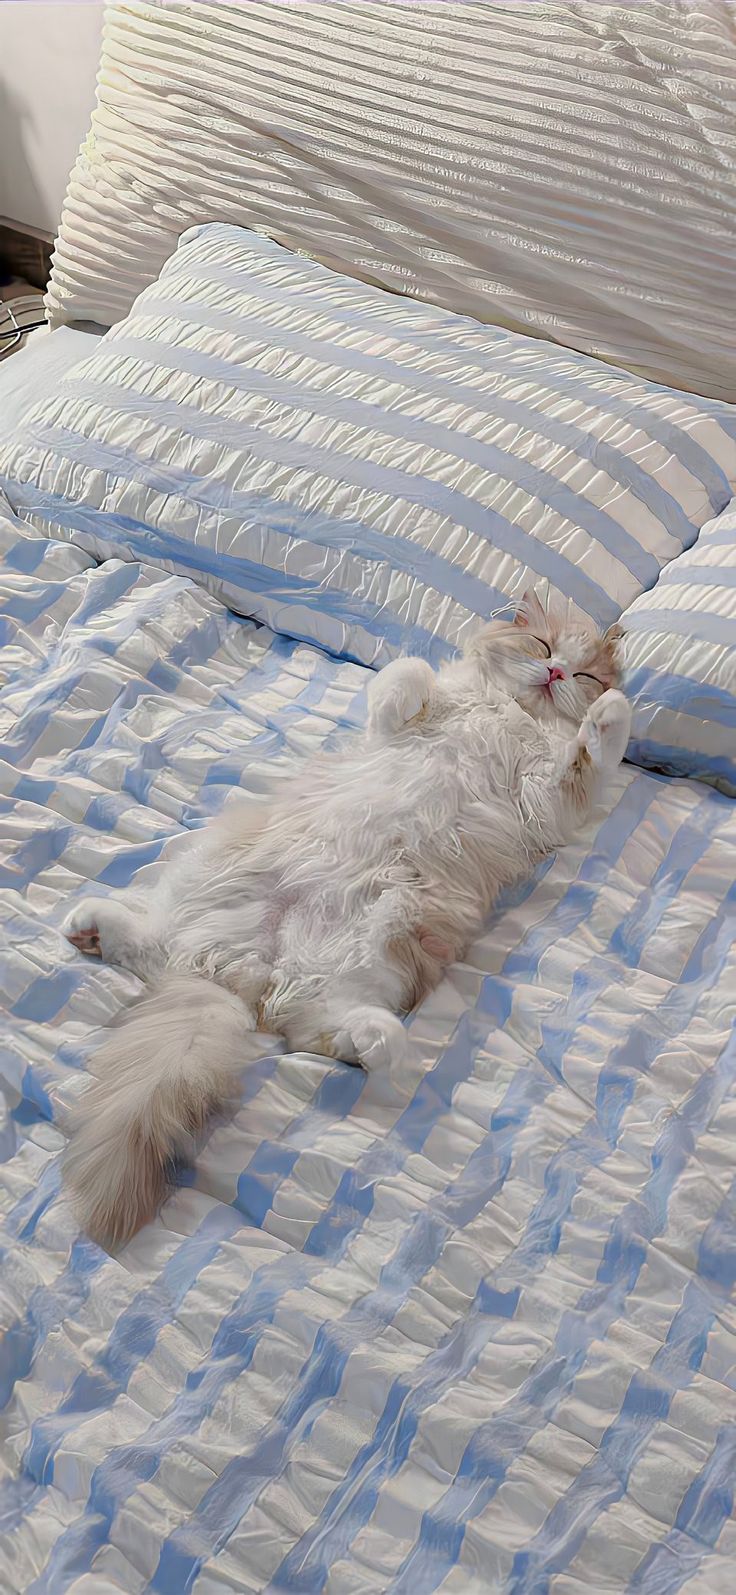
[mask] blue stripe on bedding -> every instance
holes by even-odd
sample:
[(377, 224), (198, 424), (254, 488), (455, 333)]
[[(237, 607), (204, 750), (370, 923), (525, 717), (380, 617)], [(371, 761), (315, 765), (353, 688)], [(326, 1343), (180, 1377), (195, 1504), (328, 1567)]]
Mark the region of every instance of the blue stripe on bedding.
[(720, 755), (669, 743), (657, 736), (646, 737), (633, 734), (626, 754), (629, 761), (643, 767), (661, 771), (670, 776), (715, 782), (727, 795), (736, 796), (736, 756)]
[(661, 709), (666, 709), (704, 721), (711, 721), (736, 732), (736, 699), (732, 691), (707, 682), (700, 682), (683, 675), (652, 670), (643, 665), (627, 672), (624, 681), (625, 692), (636, 708), (641, 704), (642, 709), (649, 712), (649, 717)]
[(681, 568), (677, 561), (662, 571), (660, 581), (662, 587), (691, 586), (695, 588), (719, 587), (730, 588), (736, 587), (736, 569), (730, 569), (723, 566), (704, 565), (700, 568), (695, 568), (692, 562)]
[(675, 610), (655, 608), (650, 609), (640, 608), (627, 614), (626, 621), (627, 630), (633, 633), (640, 631), (653, 632), (665, 632), (731, 648), (736, 644), (736, 615), (726, 616), (694, 608)]

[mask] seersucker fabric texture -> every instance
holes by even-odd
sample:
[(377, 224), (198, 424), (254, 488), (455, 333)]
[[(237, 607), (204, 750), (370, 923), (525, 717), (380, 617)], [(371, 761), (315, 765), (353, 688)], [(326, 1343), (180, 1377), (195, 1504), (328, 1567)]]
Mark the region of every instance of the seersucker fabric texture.
[(155, 278), (183, 230), (204, 220), (245, 224), (356, 276), (494, 323), (548, 337), (673, 385), (736, 400), (736, 133), (736, 16), (731, 0), (633, 0), (613, 5), (594, 0), (484, 0), (409, 0), (212, 3), (208, 0), (122, 0), (107, 7), (95, 112), (64, 201), (47, 303), (52, 322), (78, 318), (111, 324), (125, 316), (138, 292)]
[(736, 1139), (736, 810), (715, 790), (621, 768), (584, 834), (500, 905), (484, 935), (409, 1022), (410, 1059), (398, 1080), (308, 1056), (268, 1055), (244, 1074), (242, 1104), (232, 1124), (217, 1124), (163, 1214), (114, 1261), (80, 1235), (58, 1187), (66, 1108), (81, 1088), (102, 1027), (139, 994), (134, 977), (75, 954), (59, 930), (74, 895), (112, 892), (152, 866), (232, 798), (258, 798), (271, 775), (362, 722), (367, 671), (234, 617), (193, 582), (136, 560), (95, 563), (81, 548), (39, 535), (7, 510), (0, 514), (0, 665), (0, 1306), (0, 1586), (7, 1595), (249, 1595), (315, 1591), (330, 1595), (589, 1595), (721, 1595), (732, 1586), (736, 1440), (733, 1147)]
[(0, 446), (0, 481), (17, 514), (56, 536), (68, 536), (93, 553), (151, 559), (197, 578), (234, 608), (283, 632), (375, 666), (403, 650), (442, 658), (528, 585), (549, 584), (604, 628), (695, 538), (704, 521), (726, 507), (736, 487), (736, 407), (655, 385), (576, 353), (359, 283), (243, 229), (214, 225), (191, 230), (131, 311)]
[(634, 706), (630, 760), (672, 774), (710, 781), (732, 796), (736, 796), (736, 500), (722, 514), (704, 526), (694, 547), (665, 569), (653, 591), (637, 599), (621, 618), (627, 635), (624, 648), (625, 688)]

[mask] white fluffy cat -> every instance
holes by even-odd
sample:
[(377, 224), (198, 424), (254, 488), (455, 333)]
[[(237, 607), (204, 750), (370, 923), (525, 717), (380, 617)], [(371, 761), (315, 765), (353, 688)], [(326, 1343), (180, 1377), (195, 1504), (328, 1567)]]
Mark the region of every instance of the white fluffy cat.
[(530, 593), (512, 621), (491, 623), (470, 642), (465, 657), (434, 672), (422, 659), (399, 659), (371, 678), (367, 729), (336, 752), (311, 760), (269, 805), (234, 804), (203, 832), (190, 856), (165, 866), (154, 895), (131, 891), (79, 903), (64, 928), (76, 948), (131, 970), (154, 988), (111, 1033), (94, 1061), (95, 1078), (82, 1097), (66, 1162), (66, 1179), (85, 1230), (108, 1246), (122, 1243), (157, 1212), (173, 1158), (188, 1155), (208, 1116), (232, 1094), (241, 1064), (267, 1050), (262, 1032), (284, 1036), (290, 1048), (325, 1054), (371, 1069), (401, 1058), (406, 1038), (400, 1018), (439, 982), (444, 966), (464, 953), (501, 888), (529, 875), (540, 858), (568, 839), (589, 810), (597, 770), (616, 768), (626, 749), (630, 724), (629, 704), (616, 689), (615, 639), (569, 621), (567, 606), (545, 608)]

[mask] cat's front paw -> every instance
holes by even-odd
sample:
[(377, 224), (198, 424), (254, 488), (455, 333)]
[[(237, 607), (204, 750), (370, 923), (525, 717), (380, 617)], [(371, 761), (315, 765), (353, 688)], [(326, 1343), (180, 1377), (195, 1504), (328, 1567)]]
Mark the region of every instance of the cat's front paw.
[(599, 768), (609, 770), (617, 768), (624, 756), (630, 736), (631, 726), (631, 707), (624, 695), (616, 689), (609, 689), (595, 701), (582, 724), (579, 738), (581, 745), (587, 749), (594, 764)]
[(428, 703), (435, 681), (434, 673), (426, 661), (419, 659), (401, 659), (388, 665), (376, 676), (371, 684), (369, 699), (368, 726), (371, 733), (391, 736), (421, 713)]

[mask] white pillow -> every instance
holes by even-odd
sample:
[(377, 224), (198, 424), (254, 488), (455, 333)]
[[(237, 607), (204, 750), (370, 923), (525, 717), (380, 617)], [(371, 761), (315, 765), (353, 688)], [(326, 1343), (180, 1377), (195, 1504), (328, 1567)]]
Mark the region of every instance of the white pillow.
[(206, 220), (246, 224), (336, 268), (487, 321), (538, 334), (688, 389), (736, 400), (735, 244), (736, 169), (729, 157), (736, 118), (736, 37), (730, 0), (700, 0), (697, 6), (655, 0), (643, 4), (517, 3), (358, 3), (282, 4), (122, 0), (107, 7), (96, 111), (66, 195), (47, 303), (51, 318), (114, 322), (127, 314), (137, 293), (155, 278), (183, 230)]
[(621, 619), (627, 634), (623, 646), (626, 688), (635, 705), (629, 759), (670, 774), (692, 776), (712, 783), (731, 795), (736, 795), (736, 499), (725, 512), (704, 527), (694, 547), (663, 572), (655, 589), (637, 599)]
[(108, 334), (0, 450), (0, 481), (17, 513), (53, 537), (68, 536), (94, 555), (127, 554), (195, 575), (233, 607), (285, 632), (374, 665), (407, 648), (436, 657), (453, 649), (527, 584), (544, 579), (603, 627), (609, 624), (729, 499), (736, 483), (736, 412), (729, 406), (663, 389), (580, 356), (355, 283), (242, 230), (213, 226), (192, 232), (125, 321)]

